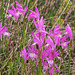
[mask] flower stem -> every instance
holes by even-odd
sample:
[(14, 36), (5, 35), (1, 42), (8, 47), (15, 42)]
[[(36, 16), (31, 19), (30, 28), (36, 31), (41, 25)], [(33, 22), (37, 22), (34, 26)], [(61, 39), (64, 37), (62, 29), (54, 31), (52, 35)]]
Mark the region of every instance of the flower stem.
[(69, 58), (68, 69), (68, 75), (70, 75), (70, 62), (71, 58), (72, 48), (72, 38), (70, 41), (70, 49)]
[(54, 53), (54, 49), (53, 51), (53, 57), (54, 65), (53, 63), (54, 69), (54, 75), (55, 75), (55, 62)]
[(24, 69), (25, 71), (25, 75), (27, 75), (27, 74), (26, 70), (27, 72), (26, 62), (23, 64), (25, 65)]
[(22, 48), (20, 37), (19, 32), (18, 20), (16, 23), (17, 31), (19, 39), (20, 47)]
[(25, 18), (23, 18), (24, 29), (23, 34), (23, 46), (25, 46), (25, 36), (26, 36), (25, 32), (26, 26), (25, 22)]
[[(41, 62), (41, 49), (39, 49), (39, 75), (41, 75), (41, 67), (42, 69)], [(41, 32), (39, 32), (39, 40), (41, 37)]]
[(0, 41), (1, 43), (1, 47), (4, 54), (5, 58), (7, 58), (4, 50), (3, 49), (3, 43), (1, 39)]

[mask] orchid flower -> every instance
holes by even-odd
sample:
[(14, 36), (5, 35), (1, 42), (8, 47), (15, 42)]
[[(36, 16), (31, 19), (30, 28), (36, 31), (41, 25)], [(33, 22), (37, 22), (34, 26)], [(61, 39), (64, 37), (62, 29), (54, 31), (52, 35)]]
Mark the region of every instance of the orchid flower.
[(53, 36), (51, 37), (55, 39), (57, 37), (61, 38), (63, 36), (61, 34), (63, 31), (58, 30), (62, 28), (60, 27), (61, 28), (57, 28), (61, 25), (59, 24), (54, 28), (54, 33), (51, 28), (50, 30), (50, 34), (49, 35)]
[(28, 20), (32, 18), (35, 19), (36, 18), (39, 22), (39, 12), (36, 6), (35, 7), (36, 13), (31, 10), (28, 10), (32, 13), (30, 14), (29, 15)]
[(13, 10), (8, 9), (10, 10), (7, 11), (11, 14), (8, 16), (7, 17), (8, 19), (13, 16), (14, 16), (17, 22), (18, 19), (20, 14), (21, 16), (21, 13), (19, 12), (17, 12), (16, 8), (12, 5)]
[(68, 37), (69, 36), (65, 37), (66, 36), (62, 37), (60, 42), (62, 42), (60, 44), (62, 47), (63, 48), (67, 47), (67, 44), (71, 42), (66, 40)]
[(48, 69), (48, 65), (47, 61), (45, 61), (42, 63), (43, 65), (44, 70), (47, 70)]
[[(29, 57), (33, 60), (36, 59), (36, 66), (38, 65), (38, 50), (34, 48), (32, 45), (30, 47), (28, 46), (28, 55), (29, 55)], [(30, 48), (31, 47), (31, 48)]]
[(69, 25), (67, 24), (66, 28), (64, 29), (66, 30), (65, 35), (69, 35), (68, 36), (71, 40), (72, 36), (72, 31)]
[[(36, 34), (35, 36), (33, 32), (32, 31), (33, 41), (38, 44), (39, 48), (41, 48), (43, 43)], [(42, 38), (41, 37), (41, 39), (42, 39)]]
[[(54, 71), (54, 67), (52, 67), (50, 71), (50, 75), (53, 75)], [(59, 71), (59, 70), (56, 64), (55, 65), (55, 72), (58, 71)]]
[(23, 7), (20, 5), (22, 4), (20, 4), (16, 1), (15, 1), (17, 6), (20, 7), (15, 9), (18, 10), (21, 14), (22, 12), (23, 18), (28, 9), (28, 3), (24, 11)]
[(55, 45), (53, 41), (48, 35), (48, 39), (46, 39), (46, 41), (49, 47), (49, 45), (53, 48), (51, 49), (55, 49), (56, 45), (56, 43)]
[(29, 57), (27, 56), (27, 52), (25, 48), (25, 47), (22, 48), (24, 49), (20, 51), (20, 56), (23, 57), (24, 61), (26, 62), (27, 61)]
[(7, 26), (5, 29), (5, 24), (2, 28), (1, 26), (1, 22), (0, 25), (0, 38), (2, 38), (2, 34), (7, 35), (9, 38), (10, 34), (9, 32), (6, 32), (8, 28)]

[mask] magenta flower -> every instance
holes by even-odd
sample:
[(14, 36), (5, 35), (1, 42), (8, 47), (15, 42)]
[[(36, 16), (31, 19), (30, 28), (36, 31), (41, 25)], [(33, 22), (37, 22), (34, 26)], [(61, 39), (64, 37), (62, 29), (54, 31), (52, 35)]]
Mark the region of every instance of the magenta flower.
[[(43, 43), (42, 39), (41, 37), (41, 41), (37, 35), (33, 35), (35, 34), (32, 32), (33, 40), (37, 45), (38, 43), (38, 45), (40, 49)], [(38, 33), (38, 35), (39, 35), (39, 34)]]
[(62, 31), (58, 30), (62, 28), (60, 27), (61, 28), (57, 28), (61, 25), (59, 24), (54, 28), (54, 33), (51, 28), (50, 30), (50, 32), (49, 36), (50, 34), (55, 41), (55, 38), (58, 38), (56, 37), (61, 38), (62, 36), (60, 33), (64, 32)]
[(52, 49), (55, 49), (56, 45), (56, 43), (55, 45), (53, 41), (48, 35), (48, 39), (46, 39), (47, 45), (48, 43), (48, 47), (50, 45)]
[(21, 49), (20, 56), (23, 57), (24, 61), (26, 62), (27, 61), (29, 57), (28, 58), (27, 53), (25, 48), (24, 46), (22, 51)]
[(57, 56), (60, 55), (59, 49), (58, 52), (55, 48), (54, 53), (54, 58), (56, 58), (57, 57), (60, 61), (60, 57)]
[[(38, 64), (38, 50), (36, 49), (32, 46), (29, 47), (28, 45), (28, 55), (32, 60), (36, 59), (36, 67)], [(30, 49), (30, 47), (31, 47), (31, 48)]]
[(48, 65), (47, 61), (45, 61), (42, 63), (44, 70), (47, 70), (48, 69)]
[(25, 14), (26, 13), (28, 8), (28, 3), (24, 11), (23, 7), (20, 5), (22, 4), (20, 4), (16, 1), (15, 1), (17, 6), (20, 7), (15, 9), (17, 10), (22, 14), (23, 18)]
[(46, 60), (46, 59), (48, 55), (46, 51), (44, 49), (41, 53), (41, 62), (44, 69), (45, 70), (49, 69), (48, 68), (48, 64)]
[(47, 52), (48, 56), (47, 55), (46, 59), (50, 67), (53, 65), (54, 61), (53, 60), (53, 56), (52, 52), (51, 47), (49, 47), (46, 52)]
[(0, 40), (2, 38), (2, 34), (7, 35), (9, 38), (10, 34), (9, 32), (6, 32), (8, 28), (7, 26), (5, 29), (5, 24), (2, 28), (1, 26), (1, 22), (0, 25)]
[(17, 22), (18, 19), (20, 14), (21, 16), (21, 13), (19, 12), (17, 12), (16, 8), (12, 5), (13, 10), (9, 10), (7, 11), (11, 14), (10, 15), (6, 17), (9, 18), (13, 16), (14, 16)]
[[(53, 51), (51, 47), (49, 45), (49, 49), (48, 47), (46, 51), (47, 55), (46, 59), (50, 67), (52, 66), (54, 62), (53, 59)], [(55, 58), (59, 58), (58, 55), (60, 55), (59, 49), (57, 52), (55, 47), (54, 52), (54, 60)]]
[(44, 60), (44, 58), (45, 60), (48, 55), (46, 51), (44, 49), (41, 53), (41, 61), (43, 64)]
[(9, 37), (10, 35), (10, 33), (8, 32), (6, 32), (3, 34)]
[(58, 24), (54, 29), (54, 34), (59, 34), (63, 31), (58, 30), (62, 28), (61, 26), (59, 29), (60, 24)]
[(39, 35), (39, 31), (41, 35), (40, 34), (41, 38), (43, 36), (42, 40), (43, 39), (44, 39), (47, 33), (48, 35), (49, 33), (45, 31), (44, 20), (42, 16), (40, 20), (37, 24), (34, 18), (33, 20), (34, 20), (35, 27), (37, 28), (37, 32), (36, 35)]
[[(52, 75), (54, 72), (54, 67), (52, 67), (52, 69), (50, 71), (50, 75)], [(55, 72), (58, 71), (59, 71), (59, 70), (56, 64), (55, 65)]]
[(36, 23), (35, 19), (33, 19), (34, 21), (35, 27), (36, 25), (37, 30), (41, 32), (42, 30), (44, 32), (45, 31), (44, 20), (42, 16), (40, 20), (37, 25), (37, 23)]
[(69, 25), (67, 24), (66, 28), (65, 29), (66, 31), (65, 35), (69, 35), (68, 36), (71, 40), (72, 36), (72, 31)]
[(36, 13), (31, 10), (28, 10), (32, 13), (30, 14), (29, 15), (28, 20), (32, 18), (35, 19), (36, 18), (39, 22), (39, 12), (36, 6), (35, 7)]
[(63, 48), (67, 47), (67, 44), (71, 42), (66, 40), (68, 37), (69, 36), (65, 37), (66, 36), (62, 37), (60, 42), (62, 42), (60, 44), (62, 47)]

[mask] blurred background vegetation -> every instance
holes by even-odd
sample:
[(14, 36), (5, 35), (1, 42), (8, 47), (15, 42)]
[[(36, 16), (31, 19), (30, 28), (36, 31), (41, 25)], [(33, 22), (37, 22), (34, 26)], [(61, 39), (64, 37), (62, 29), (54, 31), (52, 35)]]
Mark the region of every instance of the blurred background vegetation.
[[(3, 27), (3, 25), (7, 25), (5, 26), (8, 27), (8, 32), (12, 33), (10, 34), (12, 35), (8, 38), (3, 36), (2, 40), (2, 44), (0, 41), (0, 46), (3, 46), (1, 47), (0, 48), (0, 75), (22, 75), (23, 73), (23, 65), (24, 61), (22, 64), (19, 58), (19, 55), (18, 54), (21, 49), (20, 46), (18, 39), (19, 41), (19, 39), (17, 35), (16, 28), (14, 27), (16, 27), (15, 23), (14, 18), (7, 19), (8, 11), (8, 9), (13, 9), (11, 8), (11, 4), (12, 4), (16, 7), (15, 1), (18, 1), (23, 7), (24, 9), (28, 3), (29, 7), (29, 9), (33, 10), (34, 12), (35, 10), (35, 6), (37, 6), (40, 13), (40, 15), (44, 17), (45, 21), (46, 30), (49, 32), (50, 28), (54, 27), (60, 23), (63, 28), (68, 24), (69, 24), (73, 32), (74, 35), (75, 33), (75, 0), (0, 0), (0, 23), (1, 21)], [(27, 18), (29, 13), (30, 13), (29, 10), (26, 14), (25, 19), (26, 24), (26, 28), (25, 32), (26, 32), (25, 46), (29, 45), (33, 42), (31, 41), (32, 37), (31, 35), (32, 31), (36, 31), (36, 30), (33, 24), (33, 21), (31, 20), (28, 21)], [(62, 67), (61, 66), (61, 70), (59, 75), (64, 75), (68, 75), (68, 59), (69, 49), (69, 45), (64, 51), (64, 61), (65, 63), (64, 68)], [(75, 73), (75, 37), (73, 38), (72, 39), (72, 54), (71, 61), (70, 65), (71, 69), (70, 75), (74, 75)], [(23, 38), (23, 19), (20, 15), (19, 22), (19, 30), (21, 38), (20, 38), (23, 44), (22, 36)], [(63, 64), (62, 65), (63, 67)], [(63, 73), (64, 71), (64, 74)]]

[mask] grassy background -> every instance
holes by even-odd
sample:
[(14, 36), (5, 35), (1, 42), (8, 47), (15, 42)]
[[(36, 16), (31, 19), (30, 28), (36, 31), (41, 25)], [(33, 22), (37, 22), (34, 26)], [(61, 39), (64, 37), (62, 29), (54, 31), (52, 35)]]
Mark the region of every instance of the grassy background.
[[(23, 75), (24, 73), (24, 63), (23, 59), (19, 57), (19, 52), (23, 47), (23, 36), (24, 38), (23, 34), (24, 30), (23, 19), (20, 15), (19, 22), (19, 32), (20, 38), (22, 45), (22, 46), (20, 45), (17, 31), (16, 26), (16, 22), (15, 24), (14, 18), (7, 19), (8, 11), (8, 9), (11, 9), (11, 4), (13, 4), (16, 8), (15, 1), (17, 1), (25, 8), (27, 4), (29, 5), (29, 9), (33, 10), (34, 12), (35, 10), (35, 8), (33, 7), (37, 6), (40, 13), (40, 16), (43, 16), (45, 20), (45, 23), (46, 29), (49, 33), (49, 29), (53, 27), (54, 27), (60, 23), (63, 28), (64, 28), (68, 23), (71, 27), (74, 35), (75, 33), (75, 0), (0, 0), (0, 23), (1, 21), (3, 27), (3, 25), (7, 25), (5, 26), (8, 27), (8, 32), (12, 33), (11, 34), (9, 38), (4, 36), (2, 37), (2, 41), (0, 41), (0, 74), (3, 75)], [(64, 53), (64, 60), (62, 64), (61, 62), (61, 68), (59, 65), (60, 69), (60, 73), (55, 74), (58, 75), (74, 75), (75, 73), (75, 46), (74, 41), (75, 43), (75, 37), (73, 38), (72, 39), (72, 44), (71, 42), (72, 48), (72, 54), (70, 62), (69, 59), (69, 54), (70, 46), (69, 44), (68, 48), (65, 48)], [(29, 12), (30, 14), (29, 10), (26, 14), (25, 18), (26, 28), (25, 33), (26, 31), (25, 46), (26, 47), (28, 45), (32, 44), (32, 40), (31, 42), (32, 37), (31, 35), (32, 31), (36, 31), (36, 30), (33, 24), (33, 21), (31, 20), (28, 21), (27, 19)]]

